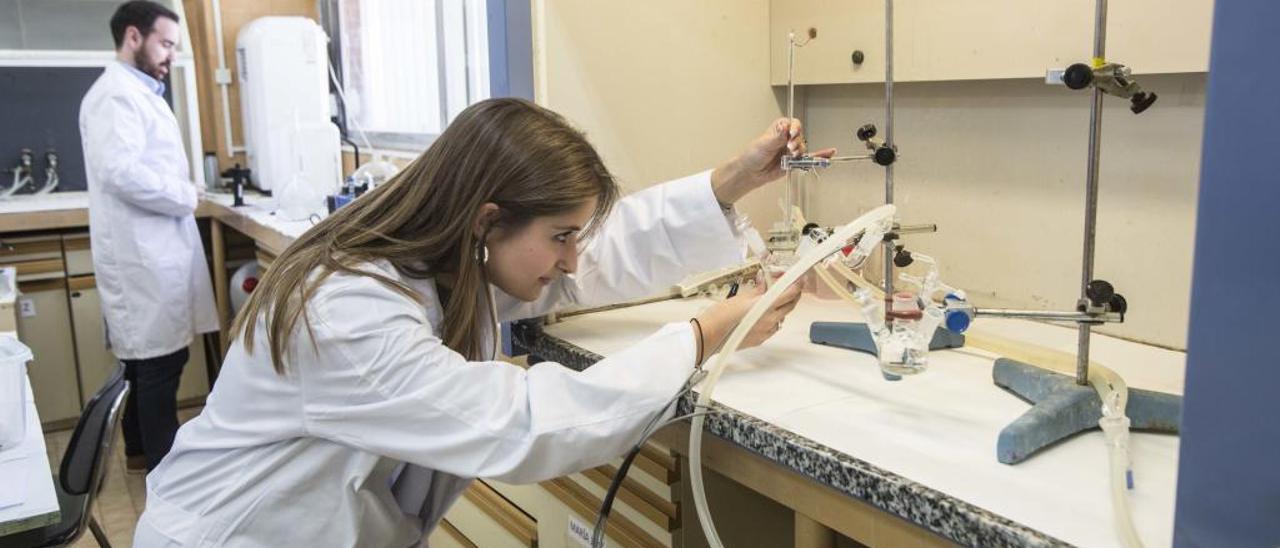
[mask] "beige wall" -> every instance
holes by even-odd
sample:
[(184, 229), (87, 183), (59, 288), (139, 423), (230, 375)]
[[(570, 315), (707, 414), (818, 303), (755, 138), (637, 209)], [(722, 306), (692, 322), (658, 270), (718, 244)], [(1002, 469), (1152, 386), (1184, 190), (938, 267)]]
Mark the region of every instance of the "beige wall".
[[(748, 141), (763, 131), (782, 112), (769, 82), (768, 0), (597, 2), (589, 0), (533, 0), (537, 101), (563, 114), (584, 131), (628, 192), (712, 167), (740, 151)], [(780, 186), (758, 192), (744, 200), (741, 208), (752, 217), (773, 216), (782, 190)]]
[[(905, 222), (937, 222), (941, 233), (909, 238), (908, 244), (941, 260), (946, 281), (968, 290), (978, 304), (988, 306), (1072, 309), (1078, 291), (1089, 96), (1029, 78), (959, 82), (903, 83), (896, 87), (897, 137), (903, 156), (897, 168), (898, 196)], [(675, 1), (598, 3), (585, 0), (533, 0), (538, 101), (562, 113), (587, 132), (628, 191), (710, 167), (733, 154), (781, 113), (782, 90), (769, 87), (769, 6), (766, 0)], [(1140, 83), (1161, 95), (1160, 103), (1139, 117), (1129, 113), (1123, 100), (1109, 98), (1105, 118), (1096, 276), (1113, 282), (1131, 305), (1127, 323), (1100, 331), (1178, 348), (1185, 346), (1204, 97), (1205, 74), (1143, 75)], [(805, 87), (800, 101), (812, 144), (858, 153), (851, 132), (864, 121), (883, 121), (883, 87), (874, 83)], [(843, 222), (883, 200), (883, 170), (866, 164), (833, 168), (808, 187), (809, 216), (825, 223)], [(762, 229), (777, 219), (781, 184), (745, 199), (744, 208)]]
[[(896, 88), (896, 135), (903, 157), (896, 170), (903, 222), (937, 222), (941, 233), (909, 238), (908, 244), (941, 260), (946, 281), (967, 289), (979, 305), (1071, 309), (1078, 294), (1088, 110), (1088, 95), (1033, 79), (899, 84)], [(566, 115), (586, 132), (628, 191), (712, 166), (735, 153), (780, 112), (781, 91), (769, 88), (769, 6), (765, 0), (686, 2), (673, 1), (596, 3), (585, 0), (534, 1), (538, 101)], [(1130, 114), (1122, 100), (1109, 99), (1105, 116), (1096, 276), (1113, 282), (1131, 305), (1128, 323), (1100, 330), (1181, 349), (1185, 345), (1205, 81), (1202, 74), (1144, 76), (1141, 83), (1162, 95), (1159, 104), (1139, 117)], [(802, 102), (811, 143), (857, 153), (850, 132), (863, 122), (884, 120), (882, 85), (807, 86)], [(825, 223), (844, 222), (883, 199), (883, 170), (865, 164), (833, 168), (807, 187), (808, 216)], [(761, 229), (777, 219), (781, 184), (745, 199), (743, 208)]]
[[(1079, 290), (1089, 106), (1089, 94), (1046, 85), (1040, 79), (899, 84), (895, 88), (895, 134), (902, 156), (896, 168), (897, 196), (903, 223), (937, 222), (938, 234), (908, 237), (908, 246), (939, 258), (945, 281), (968, 290), (979, 305), (1034, 308), (1072, 309)], [(1185, 349), (1206, 75), (1143, 75), (1140, 83), (1161, 95), (1158, 103), (1139, 117), (1128, 112), (1126, 101), (1109, 97), (1104, 112), (1096, 277), (1111, 281), (1130, 303), (1127, 323), (1099, 330), (1146, 341)], [(838, 146), (854, 153), (850, 131), (866, 121), (883, 123), (883, 85), (857, 84), (806, 88), (806, 119), (814, 146)], [(834, 168), (806, 186), (810, 217), (825, 223), (843, 222), (883, 200), (883, 169), (860, 164)]]

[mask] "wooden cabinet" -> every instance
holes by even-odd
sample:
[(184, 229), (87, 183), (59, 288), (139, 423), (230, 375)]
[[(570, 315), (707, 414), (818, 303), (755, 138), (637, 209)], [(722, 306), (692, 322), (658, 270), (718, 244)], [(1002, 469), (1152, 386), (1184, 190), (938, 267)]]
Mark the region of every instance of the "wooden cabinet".
[(34, 357), (28, 368), (36, 405), (43, 423), (71, 423), (80, 415), (81, 403), (69, 309), (67, 303), (67, 291), (64, 278), (59, 277), (55, 279), (20, 282), (17, 303), (18, 318), (17, 323), (19, 339), (31, 349)]
[[(1088, 0), (1039, 1), (1009, 0), (975, 0), (963, 2), (940, 2), (928, 0), (894, 0), (894, 79), (901, 82), (1020, 78), (1043, 78), (1046, 70), (1089, 60), (1092, 56), (1095, 2)], [(793, 31), (802, 38), (810, 27), (817, 29), (817, 39), (795, 52), (795, 83), (800, 84), (883, 82), (885, 51), (885, 0), (771, 0), (769, 44), (772, 85), (785, 85), (787, 77), (787, 33)], [(1137, 74), (1207, 72), (1213, 0), (1133, 0), (1108, 4), (1107, 58), (1130, 66)], [(861, 66), (850, 59), (855, 49), (865, 54)]]
[(535, 548), (540, 546), (537, 521), (523, 510), (504, 497), (483, 481), (475, 481), (450, 509), (445, 518), (467, 541), (479, 546), (501, 548)]
[(80, 397), (73, 337), (71, 333), (64, 264), (60, 237), (54, 234), (0, 238), (0, 265), (15, 267), (19, 293), (15, 299), (16, 327), (19, 339), (33, 351), (33, 359), (28, 369), (36, 404), (43, 422), (71, 425), (80, 413)]
[(107, 347), (104, 320), (101, 311), (99, 299), (93, 276), (69, 277), (68, 286), (73, 332), (78, 361), (80, 390), (82, 402), (86, 403), (103, 384), (111, 373), (118, 365), (118, 361)]
[[(668, 548), (679, 545), (681, 530), (681, 510), (676, 493), (681, 477), (678, 460), (667, 449), (650, 442), (636, 459), (615, 500), (605, 535), (607, 545), (628, 548)], [(487, 481), (486, 485), (529, 514), (537, 524), (539, 547), (544, 548), (574, 548), (586, 546), (607, 488), (621, 459), (612, 464), (532, 485), (516, 485)]]
[(202, 335), (195, 335), (190, 348), (190, 357), (184, 368), (177, 397), (180, 405), (185, 402), (191, 402), (198, 399), (202, 404), (202, 398), (210, 392), (206, 363), (205, 348)]
[(93, 275), (94, 269), (90, 244), (90, 236), (88, 232), (77, 232), (79, 233), (63, 234), (62, 241), (66, 266), (66, 272), (68, 276)]
[(427, 544), (430, 548), (478, 548), (477, 544), (469, 539), (463, 534), (446, 518), (441, 521), (428, 537)]
[[(76, 276), (68, 279), (69, 296), (76, 350), (78, 355), (80, 389), (82, 400), (86, 402), (104, 382), (119, 361), (108, 349), (100, 299), (93, 276)], [(209, 392), (203, 337), (196, 336), (190, 348), (190, 357), (183, 371), (178, 394), (179, 403), (201, 398)]]
[[(449, 511), (427, 541), (430, 546), (456, 546), (570, 548), (588, 546), (595, 520), (608, 485), (621, 459), (614, 463), (532, 485), (516, 485), (487, 480), (475, 481)], [(677, 501), (681, 462), (666, 448), (651, 442), (638, 456), (618, 493), (606, 530), (606, 545), (625, 548), (669, 548), (680, 545), (681, 508)]]
[[(30, 375), (37, 406), (47, 429), (71, 426), (79, 416), (82, 406), (102, 385), (119, 362), (108, 348), (104, 320), (95, 280), (88, 232), (65, 233), (0, 238), (0, 264), (16, 268), (19, 293), (15, 301), (18, 337), (33, 350), (34, 358), (30, 367)], [(191, 356), (183, 373), (178, 395), (179, 402), (199, 401), (209, 391), (203, 337), (196, 336), (191, 347)]]

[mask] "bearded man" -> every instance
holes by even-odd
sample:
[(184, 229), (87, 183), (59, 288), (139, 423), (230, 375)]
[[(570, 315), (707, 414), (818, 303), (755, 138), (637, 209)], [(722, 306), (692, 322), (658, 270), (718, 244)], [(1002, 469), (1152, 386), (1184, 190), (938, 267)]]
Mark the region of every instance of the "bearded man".
[(149, 1), (130, 1), (120, 6), (109, 22), (117, 54), (87, 93), (80, 106), (79, 121), (87, 179), (93, 264), (112, 353), (123, 362), (131, 387), (122, 421), (128, 470), (135, 473), (154, 468), (170, 450), (177, 429), (176, 396), (194, 335), (217, 330), (209, 272), (193, 213), (204, 191), (191, 180), (188, 160), (177, 121), (164, 97), (165, 83), (180, 40), (179, 16), (165, 6)]

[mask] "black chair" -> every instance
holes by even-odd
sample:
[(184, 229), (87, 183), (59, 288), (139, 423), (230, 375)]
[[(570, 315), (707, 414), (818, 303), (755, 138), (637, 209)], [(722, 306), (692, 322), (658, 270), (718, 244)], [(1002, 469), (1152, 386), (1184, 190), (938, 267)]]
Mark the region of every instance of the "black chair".
[(58, 523), (0, 538), (0, 545), (7, 547), (28, 548), (69, 545), (75, 542), (89, 528), (101, 548), (110, 548), (110, 544), (91, 512), (94, 503), (105, 479), (107, 466), (122, 414), (123, 406), (130, 388), (129, 383), (124, 378), (123, 366), (119, 366), (88, 403), (80, 417), (60, 465), (59, 473), (54, 477), (61, 517)]

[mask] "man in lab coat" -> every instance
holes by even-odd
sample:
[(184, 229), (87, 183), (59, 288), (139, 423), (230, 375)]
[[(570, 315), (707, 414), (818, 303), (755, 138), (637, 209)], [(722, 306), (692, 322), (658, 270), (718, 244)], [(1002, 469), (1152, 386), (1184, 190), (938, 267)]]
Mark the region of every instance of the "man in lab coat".
[(190, 179), (188, 161), (175, 116), (163, 97), (166, 78), (180, 38), (177, 14), (163, 6), (149, 1), (131, 1), (120, 6), (109, 23), (118, 54), (83, 98), (79, 118), (90, 202), (90, 225), (94, 267), (112, 353), (125, 364), (126, 376), (132, 387), (122, 420), (129, 471), (151, 470), (169, 452), (177, 429), (176, 394), (194, 335), (218, 329), (208, 269), (193, 213), (203, 192)]

